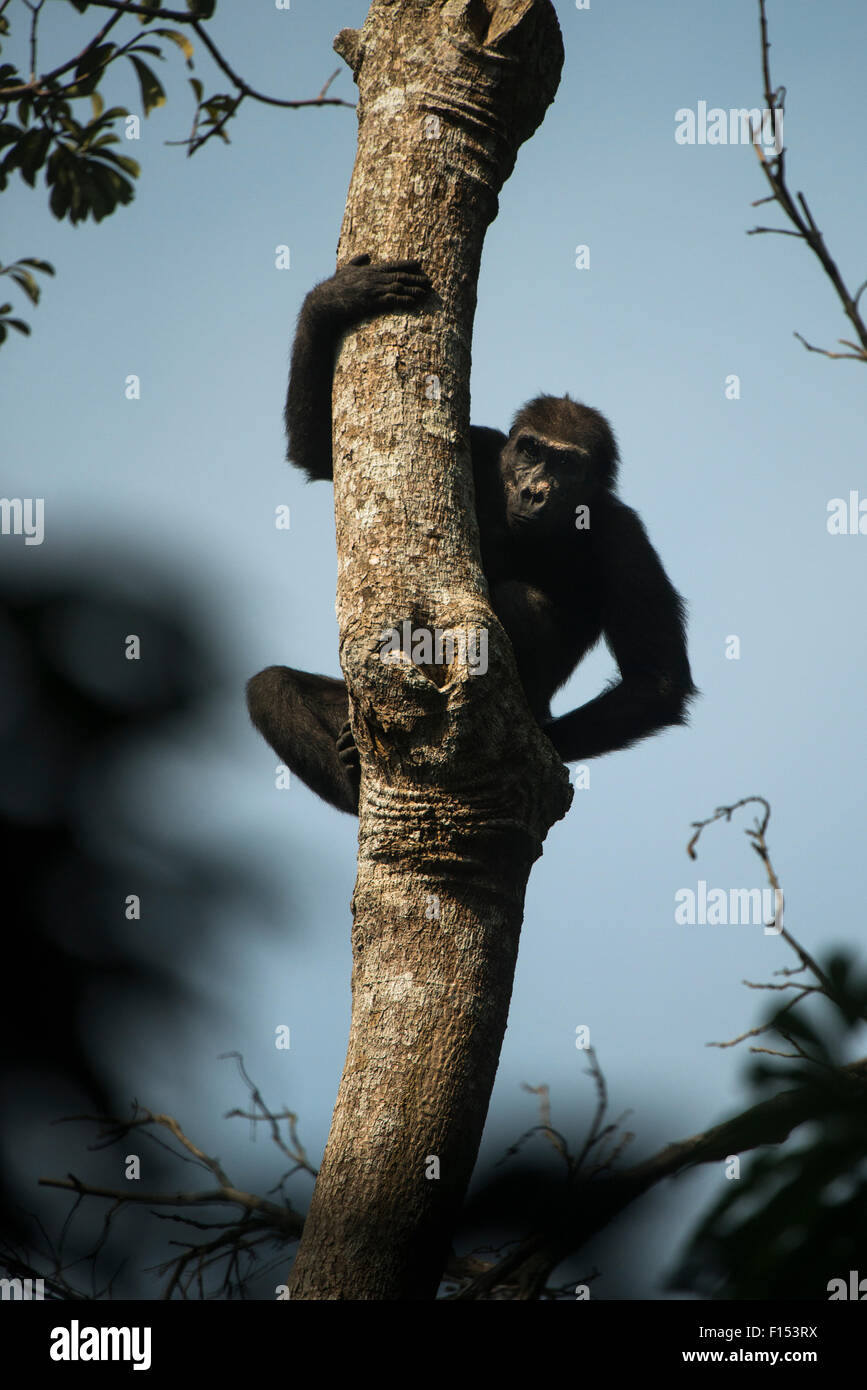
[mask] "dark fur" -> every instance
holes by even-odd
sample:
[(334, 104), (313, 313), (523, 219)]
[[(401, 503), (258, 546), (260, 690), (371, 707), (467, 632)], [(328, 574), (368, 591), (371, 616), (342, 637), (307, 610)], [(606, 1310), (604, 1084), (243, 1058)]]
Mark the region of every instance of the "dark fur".
[[(508, 437), (496, 430), (471, 427), (471, 446), (483, 563), (493, 607), (512, 641), (519, 672), (533, 713), (565, 762), (582, 760), (624, 748), (670, 725), (683, 724), (694, 691), (686, 650), (683, 602), (672, 586), (637, 514), (614, 495), (618, 464), (617, 444), (606, 418), (597, 411), (565, 397), (539, 396), (518, 411)], [(331, 392), (335, 349), (342, 331), (365, 317), (416, 307), (431, 287), (418, 262), (394, 262), (372, 267), (367, 256), (356, 258), (306, 296), (294, 340), (285, 416), (290, 459), (313, 479), (331, 479)], [(358, 809), (358, 758), (348, 725), (348, 698), (343, 681), (273, 666), (248, 682), (248, 702), (252, 720), (286, 765), (326, 801), (352, 814)], [(603, 634), (620, 670), (620, 679), (589, 703), (556, 719), (550, 715), (550, 699)], [(590, 529), (575, 529), (576, 507), (589, 507)]]

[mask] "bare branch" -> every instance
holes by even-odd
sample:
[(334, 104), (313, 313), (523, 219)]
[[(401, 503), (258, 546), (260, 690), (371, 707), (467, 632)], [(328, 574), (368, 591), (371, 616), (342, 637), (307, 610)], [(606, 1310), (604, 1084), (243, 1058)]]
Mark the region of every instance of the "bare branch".
[(863, 361), (867, 361), (867, 349), (859, 349), (857, 345), (843, 339), (838, 340), (842, 345), (853, 348), (852, 352), (836, 352), (811, 344), (796, 330), (793, 335), (801, 341), (807, 350), (821, 354), (832, 359), (851, 359)]
[(787, 229), (762, 226), (758, 226), (748, 230), (747, 235), (766, 234), (775, 234), (794, 237), (800, 239), (804, 239), (803, 233), (791, 231)]
[[(88, 1183), (71, 1172), (63, 1179), (41, 1178), (38, 1185), (74, 1193), (75, 1199), (65, 1220), (57, 1247), (34, 1217), (44, 1245), (44, 1262), (51, 1268), (59, 1290), (69, 1290), (64, 1296), (82, 1298), (90, 1297), (68, 1283), (64, 1261), (64, 1244), (74, 1218), (86, 1199), (99, 1198), (109, 1202), (98, 1238), (83, 1258), (77, 1255), (72, 1265), (87, 1261), (96, 1276), (97, 1260), (108, 1239), (114, 1218), (127, 1206), (151, 1207), (154, 1218), (175, 1221), (193, 1231), (210, 1233), (207, 1241), (169, 1242), (184, 1248), (158, 1268), (160, 1274), (171, 1273), (161, 1297), (186, 1296), (198, 1286), (202, 1298), (211, 1296), (204, 1279), (218, 1262), (225, 1261), (221, 1296), (232, 1297), (242, 1293), (251, 1263), (261, 1246), (271, 1246), (277, 1253), (273, 1265), (285, 1263), (287, 1245), (300, 1237), (305, 1222), (285, 1195), (280, 1203), (236, 1187), (220, 1163), (190, 1139), (172, 1115), (151, 1112), (135, 1103), (130, 1117), (80, 1115), (66, 1118), (98, 1124), (99, 1128), (95, 1150), (123, 1142), (128, 1134), (137, 1130), (168, 1151), (174, 1159), (206, 1169), (217, 1181), (203, 1190), (141, 1191), (134, 1181), (117, 1188)], [(271, 1112), (246, 1071), (240, 1053), (231, 1053), (254, 1099), (255, 1109), (245, 1118), (270, 1124), (272, 1139), (293, 1164), (290, 1174), (283, 1174), (274, 1187), (281, 1192), (287, 1178), (302, 1168), (315, 1175), (297, 1133), (297, 1118), (291, 1111), (279, 1116)], [(230, 1219), (198, 1220), (190, 1212), (210, 1206), (236, 1208)], [(21, 1264), (22, 1255), (8, 1242), (0, 1243), (0, 1266), (10, 1269)], [(279, 1120), (289, 1122), (290, 1145), (279, 1137)], [(166, 1131), (179, 1147), (162, 1139), (158, 1131)]]
[[(297, 1131), (298, 1116), (287, 1109), (279, 1113), (274, 1112), (266, 1105), (259, 1089), (246, 1072), (241, 1053), (231, 1052), (220, 1056), (236, 1060), (241, 1075), (250, 1090), (252, 1099), (260, 1114), (234, 1109), (228, 1112), (226, 1118), (237, 1117), (247, 1118), (254, 1124), (265, 1120), (270, 1126), (272, 1140), (278, 1148), (294, 1165), (288, 1174), (284, 1175), (283, 1182), (296, 1171), (303, 1170), (315, 1178), (318, 1171), (310, 1162)], [(287, 1146), (280, 1136), (279, 1123), (281, 1119), (288, 1123), (291, 1144)]]
[[(776, 201), (796, 228), (796, 232), (764, 227), (754, 228), (749, 234), (769, 232), (803, 237), (817, 257), (836, 292), (845, 313), (851, 322), (861, 346), (844, 343), (854, 349), (848, 353), (835, 353), (810, 345), (800, 334), (794, 333), (807, 349), (835, 359), (845, 358), (867, 362), (867, 326), (858, 309), (861, 290), (854, 296), (850, 294), (809, 208), (805, 196), (799, 191), (794, 201), (785, 179), (784, 149), (773, 158), (766, 157), (759, 144), (760, 129), (753, 129), (753, 144), (763, 172), (771, 188), (770, 198), (759, 201)], [(782, 114), (785, 97), (785, 87), (774, 89), (771, 82), (766, 0), (758, 0), (761, 38), (763, 83), (766, 110)]]
[(65, 1179), (39, 1178), (38, 1183), (42, 1186), (76, 1192), (80, 1195), (111, 1199), (119, 1204), (132, 1204), (158, 1206), (237, 1205), (247, 1211), (265, 1214), (286, 1234), (298, 1237), (304, 1223), (299, 1215), (253, 1194), (223, 1186), (209, 1190), (156, 1193), (107, 1188), (86, 1183), (71, 1174)]

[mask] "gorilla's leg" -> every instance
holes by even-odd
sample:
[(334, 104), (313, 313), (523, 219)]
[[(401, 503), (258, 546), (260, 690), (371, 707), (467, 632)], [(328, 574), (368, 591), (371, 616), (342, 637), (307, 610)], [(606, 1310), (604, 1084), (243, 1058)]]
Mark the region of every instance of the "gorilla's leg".
[[(265, 669), (250, 680), (247, 686), (247, 703), (252, 722), (284, 763), (319, 796), (340, 810), (357, 815), (358, 801), (357, 753), (346, 731), (349, 713), (347, 692), (343, 681), (280, 666)], [(338, 750), (339, 738), (343, 754)]]

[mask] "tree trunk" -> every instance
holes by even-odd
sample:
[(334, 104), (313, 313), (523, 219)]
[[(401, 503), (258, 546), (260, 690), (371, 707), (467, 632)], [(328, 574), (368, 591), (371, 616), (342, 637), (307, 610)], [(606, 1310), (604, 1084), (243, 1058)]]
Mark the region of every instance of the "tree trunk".
[[(482, 242), (521, 142), (534, 133), (556, 91), (563, 56), (559, 27), (550, 0), (374, 0), (361, 31), (342, 31), (334, 45), (352, 68), (360, 92), (358, 149), (340, 241), (339, 261), (365, 251), (377, 260), (420, 258), (436, 290), (418, 313), (381, 317), (345, 335), (337, 365), (333, 405), (340, 643), (362, 768), (358, 871), (353, 901), (353, 1006), (348, 1052), (325, 1155), (289, 1284), (294, 1299), (433, 1299), (448, 1251), (450, 1234), (475, 1163), (507, 1019), (527, 878), (550, 826), (565, 813), (571, 798), (567, 773), (528, 711), (508, 640), (489, 607), (479, 553), (468, 446), (470, 346)], [(415, 632), (452, 632), (456, 649), (381, 659), (383, 636), (408, 621)]]

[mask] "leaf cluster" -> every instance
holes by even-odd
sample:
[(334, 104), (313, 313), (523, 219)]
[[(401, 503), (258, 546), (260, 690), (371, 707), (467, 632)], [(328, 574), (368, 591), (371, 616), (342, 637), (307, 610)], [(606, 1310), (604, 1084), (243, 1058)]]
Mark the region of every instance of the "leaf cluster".
[[(159, 36), (178, 45), (192, 66), (192, 45), (181, 32), (159, 27), (124, 44), (110, 42), (90, 44), (74, 63), (72, 74), (63, 70), (32, 80), (25, 79), (12, 64), (0, 63), (0, 192), (5, 191), (10, 177), (16, 170), (31, 188), (44, 168), (51, 212), (75, 225), (90, 216), (98, 222), (132, 200), (140, 166), (136, 160), (111, 148), (120, 143), (118, 124), (130, 116), (129, 109), (117, 105), (106, 109), (98, 88), (109, 67), (120, 58), (128, 59), (136, 73), (144, 116), (167, 102), (164, 87), (145, 57), (163, 60), (163, 50), (149, 39)], [(73, 110), (73, 103), (89, 98), (89, 119), (79, 119)], [(20, 92), (16, 99), (2, 99)]]

